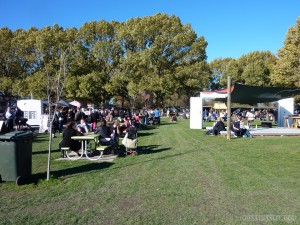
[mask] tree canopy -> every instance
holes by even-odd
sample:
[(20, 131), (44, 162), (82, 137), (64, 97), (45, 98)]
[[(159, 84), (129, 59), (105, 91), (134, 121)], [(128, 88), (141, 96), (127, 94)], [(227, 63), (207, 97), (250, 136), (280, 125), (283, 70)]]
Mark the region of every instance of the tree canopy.
[(0, 28), (0, 74), (1, 78), (0, 89), (23, 98), (32, 94), (37, 98), (45, 98), (52, 95), (57, 91), (50, 88), (54, 83), (65, 87), (61, 97), (70, 100), (76, 99), (83, 102), (103, 105), (114, 96), (122, 105), (127, 104), (133, 106), (162, 106), (173, 99), (185, 99), (184, 105), (188, 105), (189, 97), (204, 89), (218, 89), (226, 86), (227, 76), (230, 75), (233, 83), (261, 86), (275, 86), (300, 87), (300, 18), (296, 20), (296, 25), (288, 29), (283, 48), (278, 49), (278, 57), (268, 51), (255, 51), (242, 55), (239, 59), (227, 58), (222, 58), (207, 62), (206, 48), (208, 44), (203, 36), (198, 36), (189, 24), (182, 24), (179, 16), (160, 14), (150, 16), (133, 18), (123, 22), (108, 22), (103, 20), (88, 22), (78, 29), (74, 28), (65, 29), (57, 25), (49, 26), (39, 29), (33, 27), (27, 30), (19, 29), (15, 31), (5, 28)]
[[(13, 32), (7, 28), (1, 28), (0, 33), (0, 50), (1, 56), (0, 60), (2, 81), (0, 89), (14, 93), (21, 97), (32, 94), (38, 98), (44, 98), (48, 95), (47, 88), (56, 78), (61, 66), (61, 61), (63, 58), (66, 72), (65, 91), (62, 97), (69, 99), (75, 98), (87, 102), (102, 104), (113, 96), (129, 101), (139, 98), (146, 93), (150, 93), (155, 103), (159, 105), (164, 105), (164, 101), (175, 93), (182, 95), (190, 95), (208, 85), (210, 70), (206, 61), (206, 50), (207, 43), (204, 37), (198, 37), (189, 24), (183, 25), (177, 16), (163, 14), (155, 14), (157, 15), (131, 19), (123, 23), (115, 22), (98, 21), (88, 22), (78, 29), (64, 29), (58, 25), (48, 26), (41, 29), (32, 28), (27, 31), (19, 30)], [(46, 77), (51, 77), (50, 84)]]
[(286, 35), (286, 39), (285, 39), (283, 48), (278, 50), (278, 55), (279, 57), (276, 64), (274, 68), (274, 72), (271, 76), (271, 80), (273, 84), (282, 86), (291, 87), (295, 87), (300, 88), (300, 17), (296, 20), (296, 25), (290, 28), (289, 29)]

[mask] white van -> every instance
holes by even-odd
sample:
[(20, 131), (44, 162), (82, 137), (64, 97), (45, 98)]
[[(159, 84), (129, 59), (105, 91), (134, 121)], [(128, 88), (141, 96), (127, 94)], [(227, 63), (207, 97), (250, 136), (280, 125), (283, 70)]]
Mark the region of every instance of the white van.
[(48, 107), (48, 101), (42, 100), (26, 99), (28, 100), (19, 100), (17, 101), (17, 105), (24, 113), (24, 118), (28, 119), (27, 123), (31, 126), (45, 127), (44, 130), (47, 130), (47, 123), (49, 116), (47, 111), (46, 113), (46, 111)]

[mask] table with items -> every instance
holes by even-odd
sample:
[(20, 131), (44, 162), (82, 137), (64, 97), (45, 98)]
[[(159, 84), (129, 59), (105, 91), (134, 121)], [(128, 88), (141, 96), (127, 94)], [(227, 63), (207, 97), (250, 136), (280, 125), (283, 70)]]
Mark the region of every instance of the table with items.
[[(299, 125), (300, 127), (300, 116), (296, 115), (288, 115), (290, 116), (285, 116), (284, 119), (284, 127), (291, 128), (298, 128)], [(292, 126), (290, 126), (289, 119), (292, 119)]]

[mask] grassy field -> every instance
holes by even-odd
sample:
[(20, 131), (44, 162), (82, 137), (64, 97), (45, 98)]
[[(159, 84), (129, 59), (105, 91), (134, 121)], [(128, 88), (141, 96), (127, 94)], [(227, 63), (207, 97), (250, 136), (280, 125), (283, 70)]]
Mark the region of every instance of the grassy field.
[(300, 164), (299, 137), (274, 137), (242, 138), (228, 140), (224, 137), (207, 136), (200, 130), (189, 130), (189, 120), (181, 120), (177, 123), (169, 123), (165, 120), (160, 127), (150, 126), (139, 133), (139, 156), (117, 157), (112, 163), (105, 162), (77, 161), (54, 161), (60, 154), (57, 149), (60, 138), (54, 139), (51, 167), (51, 180), (46, 182), (48, 136), (44, 134), (38, 135), (33, 144), (33, 163), (32, 174), (33, 182), (19, 187), (13, 182), (0, 183), (0, 224), (145, 224), (230, 224), (300, 224)]

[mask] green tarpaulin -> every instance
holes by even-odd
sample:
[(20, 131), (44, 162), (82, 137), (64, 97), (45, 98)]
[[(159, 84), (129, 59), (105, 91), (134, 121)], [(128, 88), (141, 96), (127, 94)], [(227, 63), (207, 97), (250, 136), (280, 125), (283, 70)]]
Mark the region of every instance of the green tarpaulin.
[[(231, 102), (233, 103), (248, 104), (254, 104), (261, 103), (278, 101), (278, 100), (287, 98), (295, 96), (300, 94), (300, 89), (279, 87), (270, 87), (252, 86), (239, 84), (235, 84), (232, 88), (231, 95)], [(227, 89), (222, 89), (224, 90), (214, 91), (217, 93), (227, 93)]]

